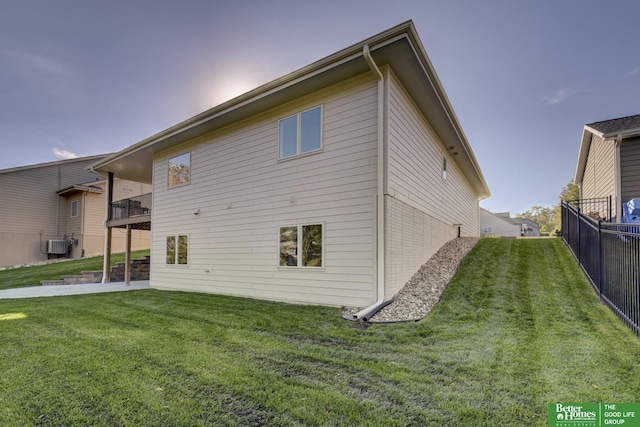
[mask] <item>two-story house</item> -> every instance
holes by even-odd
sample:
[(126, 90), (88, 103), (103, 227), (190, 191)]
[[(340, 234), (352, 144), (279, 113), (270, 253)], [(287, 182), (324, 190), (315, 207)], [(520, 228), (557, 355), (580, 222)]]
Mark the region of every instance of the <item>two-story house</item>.
[(150, 137), (94, 164), (90, 169), (111, 181), (116, 177), (153, 184), (151, 267), (151, 286), (160, 289), (196, 291), (301, 303), (362, 307), (375, 305), (393, 296), (431, 255), (453, 237), (479, 235), (479, 201), (491, 194), (476, 158), (414, 27), (410, 20), (257, 88)]
[[(84, 256), (101, 255), (104, 250), (106, 195), (104, 191), (105, 181), (86, 171), (86, 167), (107, 156), (101, 155), (24, 166), (0, 170), (0, 267), (27, 264), (60, 257), (78, 258)], [(115, 197), (122, 199), (151, 190), (149, 185), (123, 180), (116, 180), (113, 188)], [(150, 231), (138, 231), (132, 235), (132, 249), (148, 249), (150, 242)], [(112, 247), (113, 252), (125, 252), (126, 237), (122, 232), (114, 236)]]

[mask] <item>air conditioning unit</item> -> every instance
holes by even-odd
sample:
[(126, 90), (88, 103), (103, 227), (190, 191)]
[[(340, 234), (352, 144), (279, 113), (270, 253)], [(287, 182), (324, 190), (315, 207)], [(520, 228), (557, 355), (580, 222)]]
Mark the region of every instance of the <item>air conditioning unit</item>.
[(59, 254), (57, 255), (66, 254), (67, 250), (68, 244), (66, 240), (48, 240), (46, 250), (47, 248), (47, 254)]

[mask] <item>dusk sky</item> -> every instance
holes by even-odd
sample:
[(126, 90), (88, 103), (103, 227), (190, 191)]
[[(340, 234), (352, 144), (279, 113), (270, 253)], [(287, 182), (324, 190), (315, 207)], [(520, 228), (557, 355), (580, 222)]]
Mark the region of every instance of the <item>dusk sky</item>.
[(573, 178), (583, 124), (640, 113), (640, 3), (636, 0), (542, 0), (538, 1), (494, 0), (295, 1), (83, 0), (2, 0), (0, 23), (0, 169), (45, 162), (66, 158), (115, 152), (246, 91), (281, 76), (407, 20), (412, 19), (494, 195), (480, 204), (493, 212), (509, 211), (514, 215), (536, 205), (550, 206), (557, 203), (560, 190)]

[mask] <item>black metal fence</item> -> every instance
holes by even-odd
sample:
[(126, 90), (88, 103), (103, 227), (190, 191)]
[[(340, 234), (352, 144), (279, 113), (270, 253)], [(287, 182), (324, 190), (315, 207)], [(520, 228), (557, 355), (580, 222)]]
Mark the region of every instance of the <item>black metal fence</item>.
[(151, 215), (152, 197), (152, 193), (121, 200), (111, 203), (111, 210), (109, 220), (118, 220), (142, 216)]
[(603, 302), (609, 306), (635, 333), (640, 335), (640, 224), (636, 225), (604, 222), (583, 214), (578, 207), (563, 201), (561, 205), (562, 219), (562, 237), (573, 253)]
[(567, 201), (570, 205), (580, 210), (585, 215), (593, 219), (602, 221), (611, 222), (614, 220), (612, 213), (612, 195), (607, 197), (573, 200)]

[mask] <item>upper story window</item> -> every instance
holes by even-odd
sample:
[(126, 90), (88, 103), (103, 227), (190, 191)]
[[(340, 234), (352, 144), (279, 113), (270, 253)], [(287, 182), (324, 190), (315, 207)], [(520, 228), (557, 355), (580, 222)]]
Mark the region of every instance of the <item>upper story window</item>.
[(191, 167), (190, 166), (190, 153), (188, 152), (183, 154), (170, 158), (168, 162), (168, 179), (167, 183), (169, 188), (189, 184), (190, 180)]
[(71, 217), (77, 217), (79, 213), (78, 210), (79, 204), (78, 200), (74, 200), (71, 204)]
[(279, 120), (279, 158), (284, 159), (319, 150), (322, 148), (322, 107), (319, 106)]

